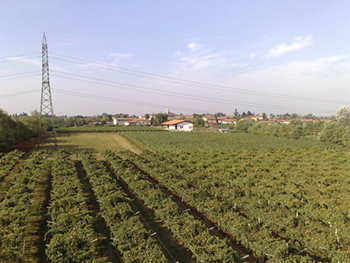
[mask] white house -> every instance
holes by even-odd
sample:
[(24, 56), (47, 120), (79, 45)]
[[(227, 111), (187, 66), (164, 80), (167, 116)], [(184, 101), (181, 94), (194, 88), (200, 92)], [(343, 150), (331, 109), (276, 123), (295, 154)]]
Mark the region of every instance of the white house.
[(135, 125), (139, 126), (140, 125), (151, 125), (151, 121), (146, 119), (135, 119), (128, 121), (124, 122), (125, 127), (126, 126)]
[(185, 120), (172, 120), (170, 121), (169, 121), (162, 123), (166, 128), (168, 130), (187, 131), (193, 131), (193, 123)]
[(134, 120), (134, 118), (119, 118), (113, 117), (113, 124), (116, 125), (124, 125), (125, 123), (126, 122)]
[(236, 119), (231, 119), (227, 118), (225, 119), (219, 119), (218, 122), (220, 124), (224, 124), (235, 125), (237, 121)]

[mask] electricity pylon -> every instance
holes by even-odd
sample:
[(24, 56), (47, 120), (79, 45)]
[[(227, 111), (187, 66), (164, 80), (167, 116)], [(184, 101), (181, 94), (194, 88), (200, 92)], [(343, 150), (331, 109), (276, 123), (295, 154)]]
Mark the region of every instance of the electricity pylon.
[[(56, 149), (57, 149), (57, 140), (55, 130), (54, 123), (52, 119), (54, 117), (52, 100), (50, 84), (49, 72), (48, 49), (45, 31), (43, 35), (42, 46), (42, 79), (41, 100), (40, 111), (39, 134), (39, 142), (42, 146), (42, 144), (48, 144)], [(47, 139), (42, 142), (44, 136), (48, 136), (49, 134), (43, 131), (44, 127), (44, 120), (46, 119), (52, 127), (51, 137)]]

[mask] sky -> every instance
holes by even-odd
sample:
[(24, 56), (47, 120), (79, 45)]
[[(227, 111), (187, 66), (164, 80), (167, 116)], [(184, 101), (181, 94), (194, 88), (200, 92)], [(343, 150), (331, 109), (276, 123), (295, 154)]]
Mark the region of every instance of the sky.
[(11, 114), (25, 112), (29, 113), (40, 108), (42, 35), (46, 31), (49, 53), (50, 76), (54, 114), (59, 115), (86, 115), (127, 113), (135, 114), (165, 112), (166, 107), (173, 112), (186, 114), (223, 112), (229, 115), (236, 109), (240, 112), (293, 113), (303, 114), (312, 113), (318, 116), (331, 116), (342, 106), (350, 106), (350, 1), (259, 1), (187, 0), (166, 1), (156, 0), (120, 1), (62, 0), (14, 1), (0, 0), (0, 108)]

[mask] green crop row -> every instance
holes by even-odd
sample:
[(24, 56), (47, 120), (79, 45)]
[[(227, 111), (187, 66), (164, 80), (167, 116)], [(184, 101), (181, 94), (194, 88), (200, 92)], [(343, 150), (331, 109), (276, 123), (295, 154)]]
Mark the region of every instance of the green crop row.
[(146, 230), (129, 205), (130, 201), (125, 194), (111, 177), (103, 163), (97, 161), (93, 154), (85, 152), (81, 154), (82, 160), (86, 173), (91, 185), (100, 207), (100, 212), (111, 232), (112, 244), (120, 251), (122, 258), (125, 263), (130, 262), (168, 262), (161, 249), (152, 237), (150, 232)]
[[(178, 167), (176, 171), (181, 174), (191, 173), (191, 178), (185, 178), (187, 182), (196, 185), (207, 195), (217, 199), (224, 207), (236, 202), (236, 209), (246, 214), (253, 221), (259, 221), (286, 239), (299, 243), (311, 253), (325, 259), (331, 260), (349, 261), (350, 234), (347, 230), (350, 228), (349, 213), (348, 192), (346, 185), (349, 181), (350, 165), (349, 159), (346, 153), (336, 151), (308, 150), (296, 150), (270, 151), (218, 153), (206, 156), (203, 154), (199, 156), (185, 154), (175, 155), (167, 155), (167, 168)], [(178, 166), (181, 161), (182, 167)], [(145, 157), (150, 156), (149, 152)]]
[(189, 151), (193, 153), (198, 152), (199, 154), (203, 152), (217, 152), (231, 150), (245, 150), (274, 149), (280, 149), (299, 148), (308, 149), (314, 147), (322, 149), (342, 149), (344, 148), (334, 144), (314, 140), (300, 139), (296, 140), (284, 138), (265, 135), (261, 135), (240, 133), (225, 133), (225, 134), (210, 132), (190, 132), (192, 133), (176, 132), (148, 133), (144, 132), (134, 132), (132, 133), (124, 133), (123, 136), (139, 143), (152, 151), (163, 152), (167, 150), (173, 152)]
[(16, 150), (13, 151), (3, 156), (0, 160), (0, 179), (2, 179), (5, 175), (9, 173), (9, 172), (12, 168), (18, 161), (20, 158), (24, 153), (20, 151)]
[[(267, 228), (274, 236), (288, 241), (288, 253), (294, 254), (303, 250), (324, 260), (331, 260), (348, 261), (349, 236), (348, 203), (340, 201), (345, 199), (348, 191), (340, 185), (348, 180), (349, 161), (345, 153), (334, 151), (308, 150), (280, 150), (275, 152), (271, 151), (230, 152), (204, 153), (195, 155), (190, 153), (172, 153), (156, 155), (146, 151), (141, 158), (134, 156), (136, 162), (164, 184), (168, 185), (190, 202), (209, 217), (214, 218), (223, 229), (233, 234), (238, 232), (231, 229), (233, 218), (226, 215), (233, 213), (236, 217), (240, 216), (241, 222), (248, 219), (248, 223), (257, 225), (258, 229)], [(267, 246), (262, 246), (261, 251), (265, 251)], [(247, 237), (251, 239), (253, 237), (250, 233)], [(211, 202), (212, 208), (206, 205)]]
[(162, 220), (168, 229), (173, 233), (174, 237), (183, 243), (185, 247), (191, 251), (198, 262), (236, 262), (240, 257), (237, 252), (232, 249), (227, 243), (227, 241), (209, 233), (210, 232), (205, 224), (195, 218), (182, 208), (164, 193), (155, 185), (147, 180), (142, 174), (120, 158), (115, 154), (111, 153), (106, 156), (117, 175), (127, 182), (130, 188), (140, 199), (144, 200), (145, 204), (154, 210), (156, 217)]
[(51, 199), (48, 209), (48, 213), (50, 217), (49, 226), (49, 230), (47, 234), (49, 241), (46, 248), (46, 254), (48, 259), (52, 262), (94, 262), (94, 254), (96, 249), (94, 241), (94, 233), (92, 227), (92, 217), (88, 215), (87, 209), (85, 205), (85, 199), (83, 195), (73, 162), (68, 152), (60, 151), (55, 154), (55, 158), (51, 165), (52, 181)]
[(16, 174), (15, 181), (6, 194), (4, 199), (0, 204), (0, 262), (18, 262), (22, 256), (24, 241), (25, 221), (30, 209), (31, 197), (39, 177), (46, 172), (44, 168), (45, 166), (45, 161), (48, 155), (43, 151), (32, 152), (30, 157), (22, 168), (20, 172)]

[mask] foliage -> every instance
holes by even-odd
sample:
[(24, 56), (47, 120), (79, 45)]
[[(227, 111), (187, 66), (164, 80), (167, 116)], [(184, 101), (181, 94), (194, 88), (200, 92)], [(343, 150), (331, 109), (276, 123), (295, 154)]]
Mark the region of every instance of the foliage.
[(199, 128), (204, 127), (205, 122), (204, 121), (201, 117), (195, 117), (193, 120), (194, 126), (195, 128)]
[(60, 151), (55, 154), (55, 158), (51, 165), (52, 181), (51, 201), (48, 209), (48, 213), (51, 219), (48, 233), (49, 241), (46, 248), (46, 254), (48, 259), (52, 262), (94, 262), (95, 244), (93, 242), (92, 217), (87, 214), (87, 208), (83, 205), (85, 201), (76, 173), (73, 163), (68, 152)]
[(0, 180), (5, 176), (18, 161), (19, 159), (23, 154), (24, 153), (17, 150), (15, 150), (7, 154), (0, 159)]
[(295, 140), (270, 136), (250, 134), (240, 133), (230, 133), (222, 134), (210, 132), (172, 133), (171, 132), (157, 133), (136, 132), (134, 133), (126, 133), (122, 135), (127, 138), (140, 143), (149, 149), (156, 151), (165, 151), (163, 150), (178, 151), (184, 150), (191, 151), (208, 151), (239, 150), (265, 149), (292, 148), (310, 148), (315, 147), (324, 149), (325, 148), (341, 148), (334, 144), (321, 142), (314, 140), (307, 140), (303, 139)]
[(120, 251), (124, 262), (148, 262), (152, 261), (161, 263), (162, 262), (168, 262), (157, 243), (152, 238), (150, 232), (146, 230), (138, 218), (132, 210), (129, 204), (130, 200), (111, 177), (103, 163), (97, 161), (95, 157), (90, 152), (84, 152), (80, 155), (82, 158), (84, 167), (88, 178), (92, 186), (94, 194), (98, 200), (101, 212), (101, 215), (104, 219), (111, 233), (112, 241), (113, 245)]
[[(314, 255), (322, 261), (331, 261), (328, 259), (341, 259), (341, 262), (348, 262), (350, 258), (348, 249), (350, 245), (348, 204), (347, 200), (348, 192), (343, 183), (349, 181), (350, 162), (346, 153), (332, 150), (325, 151), (319, 149), (307, 150), (302, 148), (292, 150), (227, 151), (215, 152), (170, 152), (159, 155), (146, 151), (140, 156), (130, 153), (124, 154), (127, 158), (146, 171), (162, 184), (168, 187), (187, 202), (196, 207), (200, 212), (220, 226), (221, 230), (233, 236), (240, 243), (246, 247), (251, 249), (256, 257), (262, 259), (266, 256), (276, 262), (309, 262), (313, 261), (309, 256)], [(297, 253), (305, 249), (309, 251), (302, 256)]]
[(252, 127), (255, 122), (253, 121), (239, 120), (241, 121), (238, 121), (235, 127), (236, 130), (242, 132), (248, 132), (248, 130)]
[(28, 126), (27, 126), (21, 122), (17, 121), (13, 119), (3, 111), (0, 108), (0, 152), (6, 151), (8, 150), (14, 145), (20, 142), (28, 139), (33, 136), (33, 134)]
[(26, 217), (28, 216), (31, 202), (31, 197), (38, 179), (45, 172), (45, 161), (48, 155), (43, 151), (32, 152), (30, 157), (19, 173), (16, 175), (16, 179), (11, 187), (6, 194), (4, 199), (0, 204), (0, 262), (15, 262), (19, 261), (22, 255), (24, 238), (25, 224)]
[(346, 146), (349, 145), (350, 138), (349, 134), (350, 128), (350, 126), (346, 126), (339, 122), (330, 122), (328, 123), (327, 123), (319, 134), (319, 139), (322, 141), (332, 142), (333, 143)]
[(153, 116), (151, 123), (152, 121), (152, 125), (157, 126), (161, 125), (163, 122), (167, 121), (167, 114), (161, 113), (157, 113), (159, 114), (154, 115), (154, 118)]
[(341, 124), (348, 125), (350, 125), (350, 108), (348, 107), (341, 107), (337, 112), (336, 117), (337, 121)]
[(210, 234), (206, 225), (192, 216), (161, 191), (158, 187), (145, 178), (142, 174), (129, 163), (125, 162), (116, 155), (112, 153), (107, 156), (116, 174), (125, 180), (136, 195), (145, 202), (145, 204), (153, 209), (156, 217), (162, 220), (166, 226), (173, 234), (176, 238), (183, 242), (184, 246), (190, 250), (198, 262), (234, 262), (238, 256), (236, 252), (227, 244), (225, 240)]

